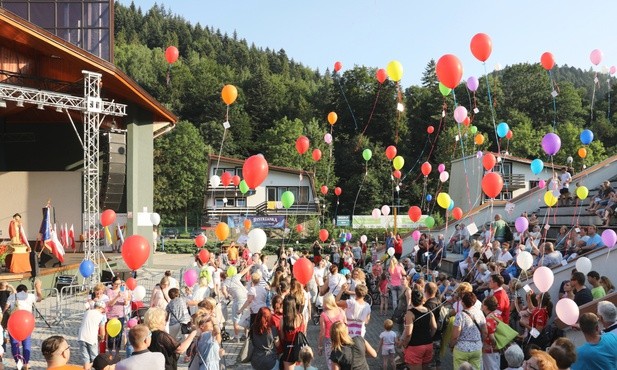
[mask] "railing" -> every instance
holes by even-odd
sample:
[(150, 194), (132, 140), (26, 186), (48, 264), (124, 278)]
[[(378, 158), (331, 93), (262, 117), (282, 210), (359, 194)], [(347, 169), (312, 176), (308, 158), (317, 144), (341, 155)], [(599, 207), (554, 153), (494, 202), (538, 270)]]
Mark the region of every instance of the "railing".
[(206, 217), (217, 217), (236, 214), (251, 215), (270, 215), (274, 214), (278, 215), (291, 214), (314, 215), (320, 214), (319, 204), (315, 203), (299, 204), (294, 204), (288, 209), (276, 207), (274, 208), (268, 206), (268, 202), (263, 202), (253, 207), (207, 207), (205, 211)]
[(523, 174), (512, 174), (508, 175), (503, 175), (504, 187), (504, 191), (512, 191), (525, 188), (526, 184), (525, 179), (525, 175)]

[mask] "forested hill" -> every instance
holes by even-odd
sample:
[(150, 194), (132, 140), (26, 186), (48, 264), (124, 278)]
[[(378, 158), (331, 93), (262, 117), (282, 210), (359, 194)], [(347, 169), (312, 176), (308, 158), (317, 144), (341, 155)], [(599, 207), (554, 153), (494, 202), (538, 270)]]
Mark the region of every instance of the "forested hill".
[[(449, 164), (449, 160), (481, 150), (497, 150), (493, 122), (507, 122), (513, 133), (513, 140), (502, 139), (501, 148), (521, 157), (546, 159), (539, 144), (543, 135), (554, 129), (562, 139), (562, 149), (555, 157), (556, 162), (564, 164), (568, 156), (575, 157), (574, 168), (595, 163), (615, 151), (617, 136), (613, 115), (617, 108), (615, 92), (612, 85), (610, 106), (606, 73), (598, 75), (592, 114), (591, 109), (595, 73), (566, 66), (553, 68), (551, 77), (539, 64), (516, 64), (489, 75), (495, 118), (489, 108), (486, 78), (480, 78), (479, 88), (475, 93), (468, 91), (464, 83), (455, 89), (455, 94), (441, 96), (432, 61), (428, 61), (420, 86), (399, 87), (389, 80), (381, 84), (375, 78), (377, 66), (346, 68), (337, 73), (313, 70), (289, 58), (284, 51), (258, 47), (246, 40), (250, 35), (227, 35), (206, 25), (192, 24), (159, 5), (147, 10), (115, 3), (115, 63), (183, 120), (176, 129), (155, 142), (155, 201), (159, 209), (172, 213), (202, 207), (205, 152), (213, 152), (242, 158), (261, 151), (271, 164), (299, 168), (316, 172), (316, 185), (339, 186), (343, 189), (337, 213), (350, 214), (359, 189), (362, 185), (362, 202), (357, 204), (355, 214), (365, 214), (373, 208), (392, 203), (393, 189), (391, 166), (384, 153), (386, 146), (395, 145), (405, 161), (399, 186), (402, 205), (416, 203), (422, 191), (420, 165), (424, 162)], [(584, 160), (576, 155), (579, 146), (578, 135), (583, 127), (592, 129), (596, 136)], [(458, 127), (452, 119), (456, 96), (458, 104), (466, 105), (472, 116), (471, 125)], [(229, 117), (219, 94), (226, 83), (238, 87), (238, 100), (229, 107)], [(311, 150), (302, 156), (296, 152), (294, 144), (299, 135), (307, 135), (311, 141)], [(164, 51), (168, 45), (177, 46), (180, 59), (170, 66), (165, 60)], [(434, 174), (428, 177), (428, 189), (436, 189), (440, 182)], [(310, 154), (313, 148), (319, 148), (324, 156), (315, 163)], [(330, 111), (338, 113), (338, 121), (331, 127), (326, 118)], [(366, 163), (360, 153), (370, 147), (374, 156)], [(331, 146), (324, 142), (324, 134), (332, 132), (334, 139)], [(476, 133), (484, 135), (484, 145), (474, 145)], [(464, 138), (463, 145), (455, 144), (455, 136), (461, 134)], [(228, 119), (232, 127), (224, 133), (222, 123)], [(330, 194), (325, 199), (334, 208), (334, 196)], [(397, 102), (405, 108), (402, 112), (397, 110)], [(432, 134), (426, 133), (430, 125), (435, 129)], [(553, 102), (552, 86), (558, 94)], [(471, 114), (475, 106), (480, 112)]]

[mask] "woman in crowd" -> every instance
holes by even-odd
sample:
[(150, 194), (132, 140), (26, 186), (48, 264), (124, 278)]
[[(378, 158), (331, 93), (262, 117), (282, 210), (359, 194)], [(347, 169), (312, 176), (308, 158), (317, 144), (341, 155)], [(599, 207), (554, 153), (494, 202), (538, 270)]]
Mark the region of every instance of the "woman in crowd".
[(504, 352), (504, 357), (509, 367), (503, 370), (523, 370), (524, 354), (522, 348), (516, 344), (511, 344)]
[(610, 279), (606, 276), (601, 276), (600, 280), (600, 284), (604, 289), (607, 295), (614, 292), (615, 290), (615, 288), (613, 284)]
[(94, 308), (94, 304), (98, 301), (100, 301), (105, 302), (106, 306), (109, 299), (109, 297), (105, 294), (106, 290), (106, 288), (103, 283), (99, 283), (94, 286), (91, 298), (88, 300), (87, 305), (90, 309)]
[(266, 301), (268, 292), (264, 286), (260, 284), (262, 276), (260, 272), (255, 272), (251, 274), (251, 286), (248, 290), (247, 295), (247, 299), (240, 309), (240, 314), (248, 307), (250, 311), (250, 325), (253, 323), (257, 313), (261, 307), (266, 307)]
[(183, 336), (185, 335), (181, 333), (181, 325), (189, 323), (191, 320), (186, 303), (182, 297), (180, 297), (180, 291), (176, 288), (171, 288), (169, 291), (169, 296), (170, 300), (165, 310), (168, 314), (169, 322), (169, 334), (178, 341)]
[(354, 298), (355, 294), (355, 288), (359, 285), (366, 285), (366, 276), (364, 272), (361, 268), (357, 267), (353, 269), (351, 274), (351, 278), (347, 287), (343, 293), (349, 295), (350, 298)]
[(251, 327), (251, 338), (253, 345), (253, 352), (251, 358), (251, 364), (254, 369), (273, 370), (279, 370), (278, 354), (276, 349), (279, 344), (279, 336), (277, 328), (272, 325), (272, 313), (268, 307), (261, 307), (257, 313), (253, 324)]
[(197, 305), (201, 302), (206, 298), (210, 296), (210, 289), (208, 284), (208, 280), (205, 276), (199, 277), (198, 287), (192, 286), (193, 289), (190, 300), (186, 301), (190, 313), (193, 314), (195, 313)]
[(555, 250), (562, 252), (562, 254), (566, 254), (565, 253), (570, 247), (571, 242), (571, 238), (569, 230), (567, 226), (566, 225), (562, 225), (556, 237), (555, 244)]
[(347, 325), (349, 329), (349, 333), (351, 337), (358, 336), (358, 335), (364, 337), (366, 332), (366, 325), (370, 321), (371, 308), (369, 304), (365, 302), (364, 298), (368, 292), (366, 285), (359, 285), (355, 287), (355, 297), (345, 300), (341, 300), (342, 291), (346, 290), (346, 283), (337, 297), (337, 305), (345, 310), (345, 312), (347, 319)]
[(470, 363), (475, 369), (480, 369), (482, 361), (482, 350), (483, 346), (482, 339), (486, 334), (486, 323), (485, 318), (481, 310), (476, 306), (477, 298), (472, 292), (466, 292), (461, 295), (461, 300), (464, 309), (460, 312), (456, 314), (450, 341), (450, 347), (453, 351), (453, 361), (455, 369), (459, 368), (462, 363), (466, 361)]
[(323, 298), (323, 311), (320, 316), (320, 330), (318, 342), (318, 353), (324, 355), (328, 365), (328, 369), (332, 369), (332, 365), (330, 360), (330, 356), (332, 349), (332, 342), (330, 336), (330, 329), (333, 323), (340, 321), (346, 324), (347, 322), (346, 316), (344, 310), (336, 305), (335, 297), (331, 293), (327, 293)]
[(163, 309), (165, 309), (169, 301), (168, 293), (169, 289), (169, 281), (168, 277), (164, 276), (160, 281), (160, 283), (155, 286), (152, 292), (151, 296), (150, 307), (157, 307)]
[(483, 366), (483, 370), (500, 370), (500, 360), (501, 358), (499, 350), (496, 346), (495, 337), (495, 332), (499, 321), (503, 320), (500, 311), (497, 310), (498, 306), (497, 300), (493, 295), (483, 300), (482, 310), (486, 317), (487, 336), (484, 338), (482, 360)]
[(332, 363), (332, 370), (370, 370), (366, 359), (367, 355), (374, 358), (378, 356), (375, 350), (364, 338), (357, 336), (352, 339), (348, 334), (348, 329), (344, 323), (340, 321), (332, 324), (330, 332), (330, 337), (332, 341), (332, 352), (330, 356)]
[(547, 350), (548, 354), (555, 359), (557, 366), (559, 370), (569, 370), (571, 365), (576, 362), (576, 348), (574, 344), (571, 340), (566, 337), (562, 337), (555, 340), (552, 344)]
[(284, 298), (280, 295), (275, 295), (272, 299), (271, 325), (275, 327), (280, 334), (281, 331), (281, 326), (283, 315), (283, 302)]
[(411, 370), (427, 370), (433, 358), (433, 340), (437, 327), (436, 321), (433, 313), (424, 306), (424, 295), (422, 291), (415, 289), (411, 293), (411, 302), (413, 307), (408, 311), (405, 317), (405, 329), (402, 335), (401, 343), (406, 344), (405, 353), (405, 362)]
[(306, 331), (306, 324), (300, 311), (298, 313), (296, 299), (292, 294), (285, 297), (283, 304), (283, 318), (281, 326), (281, 335), (283, 346), (283, 370), (293, 370), (295, 363), (299, 360), (298, 356), (300, 348), (296, 344), (297, 335)]
[[(114, 318), (118, 319), (124, 328), (126, 311), (131, 302), (131, 295), (120, 277), (117, 276), (112, 279), (112, 286), (108, 288), (106, 294), (109, 298), (107, 305), (108, 308), (107, 313), (107, 319), (109, 320)], [(113, 351), (117, 354), (120, 350), (122, 337), (120, 334), (115, 337), (108, 337), (107, 344), (108, 350)]]
[[(209, 315), (203, 315), (196, 318), (196, 322), (200, 335), (196, 343), (195, 353), (189, 365), (189, 370), (197, 369), (202, 370), (220, 370), (220, 358), (224, 355), (224, 351), (220, 346), (220, 333), (216, 327), (212, 319)], [(195, 366), (196, 362), (199, 366)]]
[(535, 370), (533, 369), (542, 370), (558, 370), (558, 368), (555, 359), (545, 352), (540, 350), (532, 349), (530, 352), (530, 358), (525, 361), (524, 369), (529, 370)]
[(152, 332), (152, 338), (151, 343), (148, 349), (152, 352), (159, 352), (163, 354), (165, 358), (165, 370), (177, 370), (178, 356), (186, 351), (197, 334), (195, 329), (180, 343), (173, 337), (165, 331), (166, 321), (166, 312), (160, 308), (152, 307), (146, 313), (144, 317), (145, 323)]
[(390, 276), (390, 286), (392, 297), (392, 307), (398, 307), (398, 298), (401, 293), (402, 289), (402, 278), (406, 275), (404, 267), (398, 262), (396, 258), (391, 257), (389, 262), (387, 271)]

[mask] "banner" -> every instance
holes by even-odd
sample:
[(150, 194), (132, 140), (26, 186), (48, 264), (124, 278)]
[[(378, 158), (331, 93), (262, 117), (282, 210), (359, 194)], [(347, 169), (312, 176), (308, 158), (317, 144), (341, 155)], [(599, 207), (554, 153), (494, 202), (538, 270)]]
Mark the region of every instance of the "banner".
[[(386, 228), (391, 229), (394, 227), (394, 215), (384, 216), (380, 216), (378, 219), (371, 216), (358, 216), (354, 215), (352, 226), (355, 229), (361, 228), (374, 229)], [(412, 222), (410, 218), (406, 215), (397, 215), (397, 228), (408, 229), (416, 229), (424, 226), (424, 220), (427, 216), (423, 214), (418, 222)]]
[(230, 228), (235, 228), (243, 226), (243, 222), (247, 217), (251, 222), (252, 228), (271, 229), (285, 229), (285, 216), (241, 216), (238, 215), (234, 216), (227, 216), (227, 223)]

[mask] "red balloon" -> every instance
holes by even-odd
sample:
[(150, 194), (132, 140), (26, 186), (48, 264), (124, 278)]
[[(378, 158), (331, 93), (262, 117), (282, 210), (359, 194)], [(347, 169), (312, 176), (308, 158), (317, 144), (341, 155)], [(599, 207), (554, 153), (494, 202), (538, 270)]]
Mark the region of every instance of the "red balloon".
[(321, 193), (324, 195), (326, 195), (328, 192), (328, 187), (326, 185), (322, 185), (320, 189)]
[(388, 77), (387, 75), (387, 71), (386, 70), (382, 68), (383, 69), (378, 69), (376, 73), (376, 77), (379, 83), (382, 84), (383, 84)]
[(106, 209), (108, 210), (105, 210), (101, 213), (100, 222), (103, 227), (109, 226), (114, 223), (116, 219), (116, 215), (115, 211), (111, 209)]
[(30, 312), (26, 310), (17, 310), (10, 314), (7, 325), (7, 328), (10, 334), (14, 339), (18, 341), (22, 341), (29, 337), (33, 331), (35, 326), (35, 320), (34, 315)]
[(337, 72), (341, 69), (343, 65), (342, 64), (340, 61), (336, 61), (334, 64), (334, 71)]
[(424, 162), (421, 166), (421, 170), (422, 174), (426, 177), (429, 175), (432, 170), (432, 167), (430, 163), (428, 162)]
[(465, 118), (462, 123), (467, 127), (470, 125), (471, 121), (470, 117), (468, 116), (466, 117)]
[(385, 151), (386, 156), (389, 160), (393, 160), (397, 153), (397, 149), (395, 146), (391, 145), (387, 147)]
[(241, 180), (240, 176), (236, 175), (235, 174), (232, 178), (232, 182), (236, 187), (240, 185)]
[(422, 215), (422, 212), (420, 208), (416, 206), (412, 206), (409, 208), (408, 215), (412, 222), (416, 222), (419, 221)]
[(297, 226), (296, 224), (296, 230), (299, 234), (300, 233), (304, 230), (304, 228), (302, 224), (298, 224)]
[(314, 270), (314, 266), (312, 262), (306, 257), (301, 257), (303, 258), (298, 259), (293, 266), (293, 275), (297, 281), (304, 285), (306, 285), (313, 277)]
[(227, 186), (230, 185), (231, 182), (233, 177), (231, 173), (226, 171), (221, 175), (220, 179), (223, 186)]
[(207, 240), (206, 236), (203, 234), (201, 234), (196, 236), (194, 241), (196, 246), (199, 248), (203, 247), (206, 244)]
[(549, 52), (546, 52), (541, 55), (541, 64), (545, 70), (549, 71), (550, 70), (554, 67), (555, 63), (554, 59), (553, 54)]
[(256, 189), (266, 178), (268, 174), (269, 167), (267, 162), (263, 155), (259, 154), (260, 155), (254, 155), (246, 159), (243, 165), (243, 173), (244, 179), (250, 189)]
[(393, 172), (393, 176), (398, 179), (400, 179), (402, 175), (401, 171), (397, 170), (394, 170)]
[(324, 242), (328, 239), (329, 235), (328, 231), (325, 229), (321, 229), (319, 232), (319, 239), (323, 242)]
[(342, 193), (342, 189), (339, 187), (335, 187), (334, 192), (336, 196), (340, 196)]
[(472, 53), (479, 61), (484, 62), (490, 57), (492, 50), (492, 41), (490, 37), (486, 34), (482, 33), (477, 33), (479, 34), (474, 35), (470, 43), (470, 48)]
[(511, 140), (513, 136), (513, 132), (510, 130), (509, 130), (506, 135), (506, 138), (509, 140)]
[(504, 185), (502, 176), (498, 173), (494, 172), (490, 172), (483, 177), (481, 185), (484, 192), (489, 198), (494, 198), (499, 195)]
[(427, 132), (428, 134), (432, 134), (434, 132), (434, 128), (432, 125), (427, 127)]
[(459, 207), (454, 207), (452, 211), (452, 213), (453, 217), (457, 220), (459, 220), (462, 218), (463, 214), (463, 212), (461, 208)]
[(310, 143), (309, 139), (305, 136), (300, 136), (296, 141), (295, 145), (297, 152), (301, 155), (305, 153), (309, 148)]
[(198, 257), (200, 261), (202, 264), (206, 264), (209, 261), (210, 257), (210, 252), (206, 249), (201, 249), (198, 254)]
[(320, 149), (316, 148), (317, 149), (314, 149), (312, 153), (312, 157), (314, 161), (319, 161), (321, 159), (322, 155), (322, 153)]
[(484, 155), (482, 159), (483, 167), (488, 171), (492, 170), (496, 163), (496, 158), (492, 153), (488, 153)]
[(458, 85), (461, 80), (463, 73), (463, 68), (461, 63), (459, 59), (454, 55), (450, 54), (446, 54), (441, 57), (438, 61), (436, 65), (436, 73), (439, 81), (448, 88), (453, 89)]
[(139, 235), (132, 235), (126, 238), (122, 246), (122, 256), (128, 268), (132, 270), (136, 270), (140, 268), (147, 260), (150, 254), (150, 246), (147, 240), (143, 237)]
[(127, 286), (129, 290), (135, 290), (135, 289), (137, 286), (137, 281), (135, 278), (131, 277), (130, 276), (127, 280), (126, 278), (126, 286)]
[(168, 63), (172, 64), (176, 62), (179, 56), (179, 52), (177, 48), (174, 46), (170, 46), (166, 49), (165, 53), (165, 57)]

